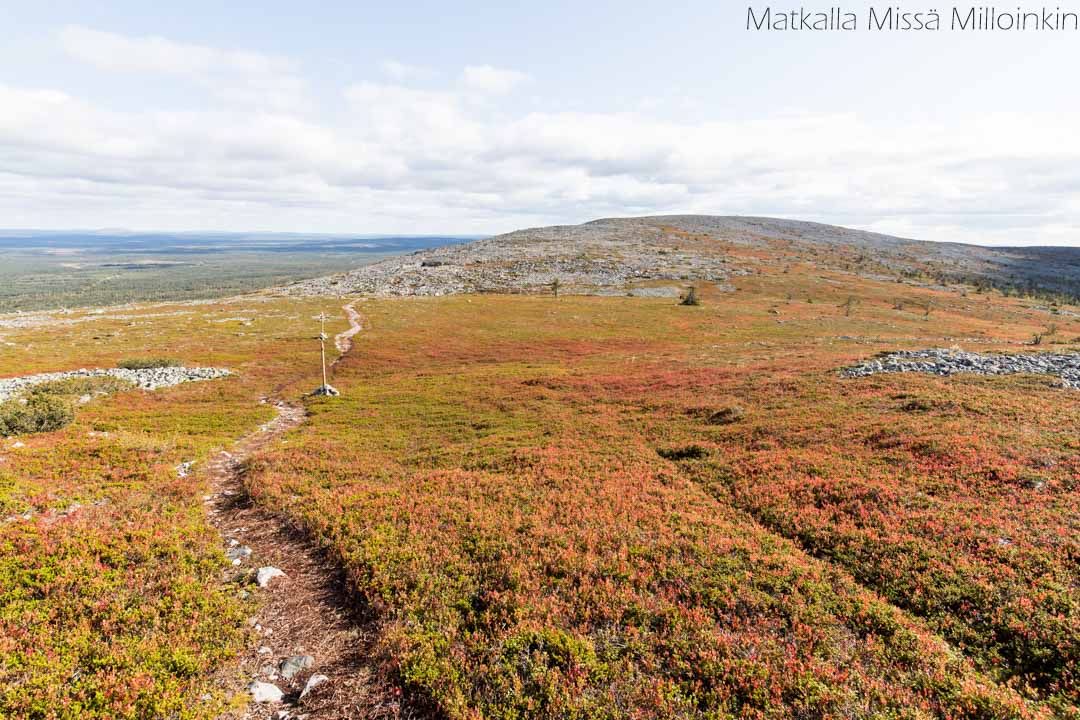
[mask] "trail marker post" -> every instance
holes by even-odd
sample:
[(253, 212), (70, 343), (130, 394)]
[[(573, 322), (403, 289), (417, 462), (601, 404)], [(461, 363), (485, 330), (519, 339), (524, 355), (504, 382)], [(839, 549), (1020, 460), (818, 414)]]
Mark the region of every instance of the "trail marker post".
[(340, 395), (339, 391), (328, 383), (325, 347), (325, 342), (327, 338), (325, 331), (325, 326), (326, 314), (323, 310), (318, 317), (320, 324), (320, 331), (319, 335), (322, 378), (322, 384), (312, 394), (318, 396), (336, 396)]

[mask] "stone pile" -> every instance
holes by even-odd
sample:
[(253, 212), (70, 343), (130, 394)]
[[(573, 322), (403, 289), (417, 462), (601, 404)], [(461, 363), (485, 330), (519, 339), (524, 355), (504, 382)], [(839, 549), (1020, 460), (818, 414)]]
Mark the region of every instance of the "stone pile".
[(76, 378), (111, 377), (128, 381), (136, 388), (148, 390), (170, 387), (188, 382), (210, 380), (230, 375), (231, 371), (219, 368), (201, 367), (188, 368), (182, 367), (163, 367), (137, 370), (119, 368), (105, 369), (83, 369), (65, 372), (54, 372), (11, 378), (0, 379), (0, 401), (6, 400), (40, 384)]
[(1063, 386), (1080, 390), (1080, 353), (1057, 354), (1045, 353), (983, 354), (954, 349), (929, 349), (917, 351), (898, 351), (845, 369), (840, 373), (845, 377), (864, 377), (881, 373), (919, 372), (946, 376), (961, 373), (984, 375), (1002, 375), (1022, 373), (1052, 375), (1061, 378)]

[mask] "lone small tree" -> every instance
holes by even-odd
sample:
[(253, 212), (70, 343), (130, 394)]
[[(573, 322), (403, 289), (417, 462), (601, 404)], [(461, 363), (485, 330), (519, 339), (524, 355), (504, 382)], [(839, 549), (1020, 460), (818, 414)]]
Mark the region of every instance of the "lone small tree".
[(554, 278), (550, 284), (551, 289), (554, 296), (557, 297), (559, 296), (559, 292), (562, 284), (559, 278)]
[(696, 306), (701, 305), (697, 294), (697, 290), (695, 286), (688, 286), (685, 293), (681, 296), (680, 305), (685, 306)]

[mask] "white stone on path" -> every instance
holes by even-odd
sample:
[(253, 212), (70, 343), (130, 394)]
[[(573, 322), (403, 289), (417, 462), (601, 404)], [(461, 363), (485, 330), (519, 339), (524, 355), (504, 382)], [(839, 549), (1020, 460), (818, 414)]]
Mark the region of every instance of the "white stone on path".
[(279, 577), (286, 577), (285, 573), (279, 569), (271, 566), (266, 566), (258, 569), (256, 578), (258, 586), (263, 588), (267, 587), (274, 578)]
[(314, 657), (307, 655), (296, 655), (288, 658), (282, 661), (279, 667), (281, 675), (287, 679), (291, 680), (296, 675), (304, 670), (313, 666), (314, 662)]
[(330, 679), (325, 675), (319, 674), (315, 674), (310, 677), (300, 695), (300, 699), (302, 699), (317, 686)]
[(253, 681), (248, 685), (248, 690), (251, 694), (254, 701), (260, 703), (273, 703), (280, 702), (283, 697), (283, 693), (275, 684), (258, 681)]

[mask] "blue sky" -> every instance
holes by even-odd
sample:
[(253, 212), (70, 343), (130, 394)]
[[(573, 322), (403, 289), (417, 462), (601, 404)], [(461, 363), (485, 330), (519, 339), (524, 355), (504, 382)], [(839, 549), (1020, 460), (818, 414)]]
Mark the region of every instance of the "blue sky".
[[(1080, 244), (1080, 139), (1076, 138), (1080, 101), (1064, 75), (1080, 61), (1080, 34), (761, 33), (745, 30), (747, 5), (727, 2), (630, 2), (587, 3), (370, 3), (9, 3), (0, 8), (0, 108), (0, 223), (6, 227), (480, 233), (615, 215), (687, 212), (772, 215), (825, 221), (928, 239), (1007, 244)], [(844, 6), (862, 14), (865, 2)]]

